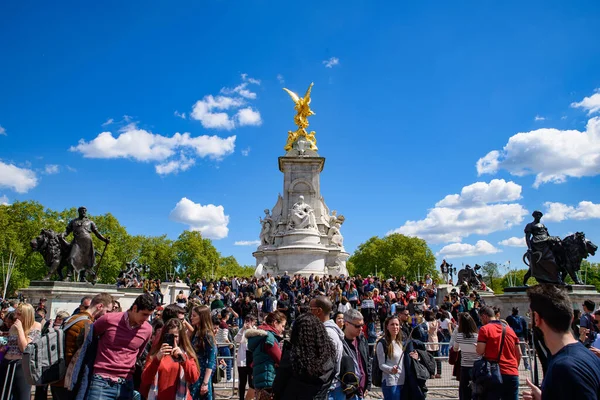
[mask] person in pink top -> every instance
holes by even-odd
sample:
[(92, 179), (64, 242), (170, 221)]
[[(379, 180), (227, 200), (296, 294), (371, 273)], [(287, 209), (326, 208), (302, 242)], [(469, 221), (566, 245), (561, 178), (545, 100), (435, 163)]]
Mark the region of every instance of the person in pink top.
[(94, 366), (93, 375), (91, 380), (87, 397), (88, 400), (124, 400), (133, 398), (133, 374), (137, 358), (141, 355), (152, 334), (152, 326), (147, 322), (156, 307), (154, 299), (150, 294), (144, 294), (137, 297), (130, 309), (126, 312), (106, 314), (93, 323), (94, 335), (98, 337), (98, 348)]

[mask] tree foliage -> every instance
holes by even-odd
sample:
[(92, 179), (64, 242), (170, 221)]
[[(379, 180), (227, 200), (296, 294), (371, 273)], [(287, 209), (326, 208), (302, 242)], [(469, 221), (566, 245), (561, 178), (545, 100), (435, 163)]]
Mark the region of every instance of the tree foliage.
[(496, 291), (500, 283), (498, 278), (500, 278), (500, 274), (498, 264), (490, 261), (488, 261), (483, 264), (482, 269), (483, 273), (482, 274), (484, 279), (492, 290)]
[[(185, 275), (189, 272), (193, 278), (208, 278), (220, 276), (251, 276), (254, 271), (254, 267), (242, 267), (233, 256), (222, 257), (209, 239), (203, 238), (200, 232), (184, 231), (175, 241), (170, 239), (166, 235), (156, 236), (130, 235), (113, 214), (108, 213), (103, 215), (89, 215), (104, 236), (110, 237), (111, 242), (106, 248), (98, 272), (100, 283), (114, 283), (120, 271), (125, 268), (125, 263), (132, 260), (150, 266), (148, 277), (164, 279), (175, 274)], [(69, 221), (77, 217), (77, 208), (71, 208), (60, 211), (46, 209), (40, 203), (33, 201), (26, 201), (0, 206), (0, 256), (7, 264), (11, 251), (16, 260), (16, 267), (9, 283), (9, 294), (13, 294), (16, 289), (28, 286), (31, 280), (39, 280), (47, 274), (47, 268), (41, 255), (32, 251), (30, 243), (44, 228), (63, 233)], [(95, 250), (101, 254), (105, 248), (105, 244), (92, 235)], [(98, 254), (95, 261), (101, 261)], [(0, 277), (3, 284), (4, 276)], [(72, 240), (72, 234), (67, 240)]]
[(435, 263), (435, 256), (424, 240), (399, 234), (392, 234), (383, 238), (373, 237), (360, 245), (348, 261), (348, 266), (351, 274), (360, 274), (364, 276), (374, 274), (376, 270), (380, 276), (405, 276), (411, 280), (422, 279), (427, 273), (437, 278), (437, 269)]

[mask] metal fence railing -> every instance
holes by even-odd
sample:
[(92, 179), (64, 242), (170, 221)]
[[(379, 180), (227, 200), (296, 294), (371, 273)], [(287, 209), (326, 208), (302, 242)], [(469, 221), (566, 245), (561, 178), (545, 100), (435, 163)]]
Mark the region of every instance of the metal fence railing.
[[(443, 399), (450, 400), (459, 398), (458, 394), (459, 382), (453, 375), (453, 366), (448, 363), (448, 356), (441, 356), (434, 356), (437, 363), (436, 367), (436, 371), (440, 376), (440, 378), (432, 378), (428, 380), (426, 384), (428, 389), (427, 399)], [(520, 342), (523, 355), (522, 360), (519, 365), (519, 384), (520, 388), (526, 388), (526, 378), (530, 378), (533, 382), (533, 354), (529, 346), (526, 342)], [(373, 398), (382, 398), (381, 392), (381, 388), (373, 387), (371, 391)], [(426, 345), (438, 345), (440, 351), (444, 345), (448, 346), (450, 343), (439, 342), (433, 343), (423, 343)], [(437, 367), (441, 367), (441, 371), (437, 371)], [(376, 343), (370, 343), (370, 346), (374, 346)], [(526, 369), (526, 365), (530, 367)]]
[[(230, 346), (230, 355), (226, 356), (219, 353), (217, 357), (216, 383), (214, 383), (215, 397), (221, 399), (233, 399), (239, 397), (238, 390), (238, 377), (236, 364), (238, 348), (238, 343), (217, 343), (218, 348)], [(453, 366), (448, 363), (448, 356), (443, 356), (439, 355), (434, 357), (440, 368), (436, 373), (440, 375), (440, 378), (432, 378), (427, 381), (428, 392), (427, 399), (443, 399), (447, 400), (458, 399), (458, 394), (459, 382), (453, 375)], [(519, 366), (519, 380), (520, 388), (524, 388), (526, 378), (533, 380), (533, 353), (529, 346), (526, 342), (521, 342), (521, 346), (523, 355), (522, 360)], [(377, 399), (383, 399), (381, 388), (373, 387), (368, 398)], [(229, 361), (231, 368), (231, 380), (227, 381), (227, 362)], [(449, 343), (425, 343), (425, 345), (438, 345), (440, 350)], [(376, 343), (370, 343), (371, 350), (374, 351), (373, 347)], [(526, 365), (531, 368), (525, 368)]]

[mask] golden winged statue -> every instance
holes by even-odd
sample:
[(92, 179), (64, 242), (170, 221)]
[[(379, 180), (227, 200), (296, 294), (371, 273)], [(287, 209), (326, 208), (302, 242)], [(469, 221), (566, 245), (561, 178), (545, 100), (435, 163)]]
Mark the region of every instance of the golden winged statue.
[(310, 97), (312, 88), (315, 83), (311, 83), (304, 96), (302, 97), (286, 88), (283, 88), (291, 97), (295, 104), (294, 108), (297, 112), (294, 118), (294, 122), (299, 128), (295, 131), (288, 131), (288, 139), (284, 149), (287, 151), (291, 150), (293, 145), (300, 137), (304, 137), (310, 144), (310, 149), (315, 151), (317, 150), (315, 132), (311, 131), (309, 134), (306, 129), (309, 126), (308, 117), (316, 114), (310, 109), (311, 98)]

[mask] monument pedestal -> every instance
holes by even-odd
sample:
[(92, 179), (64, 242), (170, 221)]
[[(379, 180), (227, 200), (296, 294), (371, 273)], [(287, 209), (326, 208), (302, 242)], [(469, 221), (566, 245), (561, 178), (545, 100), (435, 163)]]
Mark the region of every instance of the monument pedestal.
[[(340, 242), (335, 244), (328, 233), (334, 223), (343, 223), (344, 219), (338, 219), (337, 215), (331, 215), (320, 192), (320, 173), (323, 169), (325, 160), (313, 151), (303, 151), (293, 148), (284, 156), (279, 158), (279, 169), (284, 175), (283, 196), (279, 195), (277, 202), (268, 218), (273, 227), (272, 234), (267, 239), (267, 244), (263, 242), (253, 254), (257, 261), (256, 277), (269, 273), (273, 275), (282, 274), (286, 270), (289, 274), (316, 275), (347, 275), (346, 262), (349, 256), (341, 244), (341, 234), (339, 234)], [(301, 197), (312, 216), (308, 217), (315, 220), (301, 228), (294, 226), (292, 215), (296, 203)]]
[[(521, 286), (517, 287), (511, 287), (505, 288), (504, 293), (485, 298), (486, 304), (493, 306), (501, 307), (502, 315), (503, 317), (510, 315), (513, 307), (518, 307), (521, 315), (525, 315), (529, 310), (529, 301), (526, 292), (527, 286)], [(567, 289), (569, 297), (572, 301), (573, 309), (582, 309), (582, 305), (585, 300), (591, 300), (600, 305), (600, 294), (593, 285), (569, 285)]]
[[(113, 296), (120, 304), (123, 311), (128, 310), (132, 305), (136, 298), (144, 292), (141, 288), (117, 288), (116, 285), (102, 284), (94, 284), (84, 282), (42, 281), (31, 281), (28, 288), (20, 289), (27, 301), (31, 304), (35, 306), (42, 297), (47, 299), (46, 306), (48, 314), (48, 318), (54, 318), (57, 311), (62, 310), (72, 313), (80, 304), (82, 298), (86, 296), (93, 297), (101, 293), (107, 293)], [(164, 304), (170, 304), (175, 303), (176, 296), (182, 289), (186, 295), (189, 293), (189, 287), (183, 283), (166, 282), (161, 284), (161, 291), (164, 297)]]

